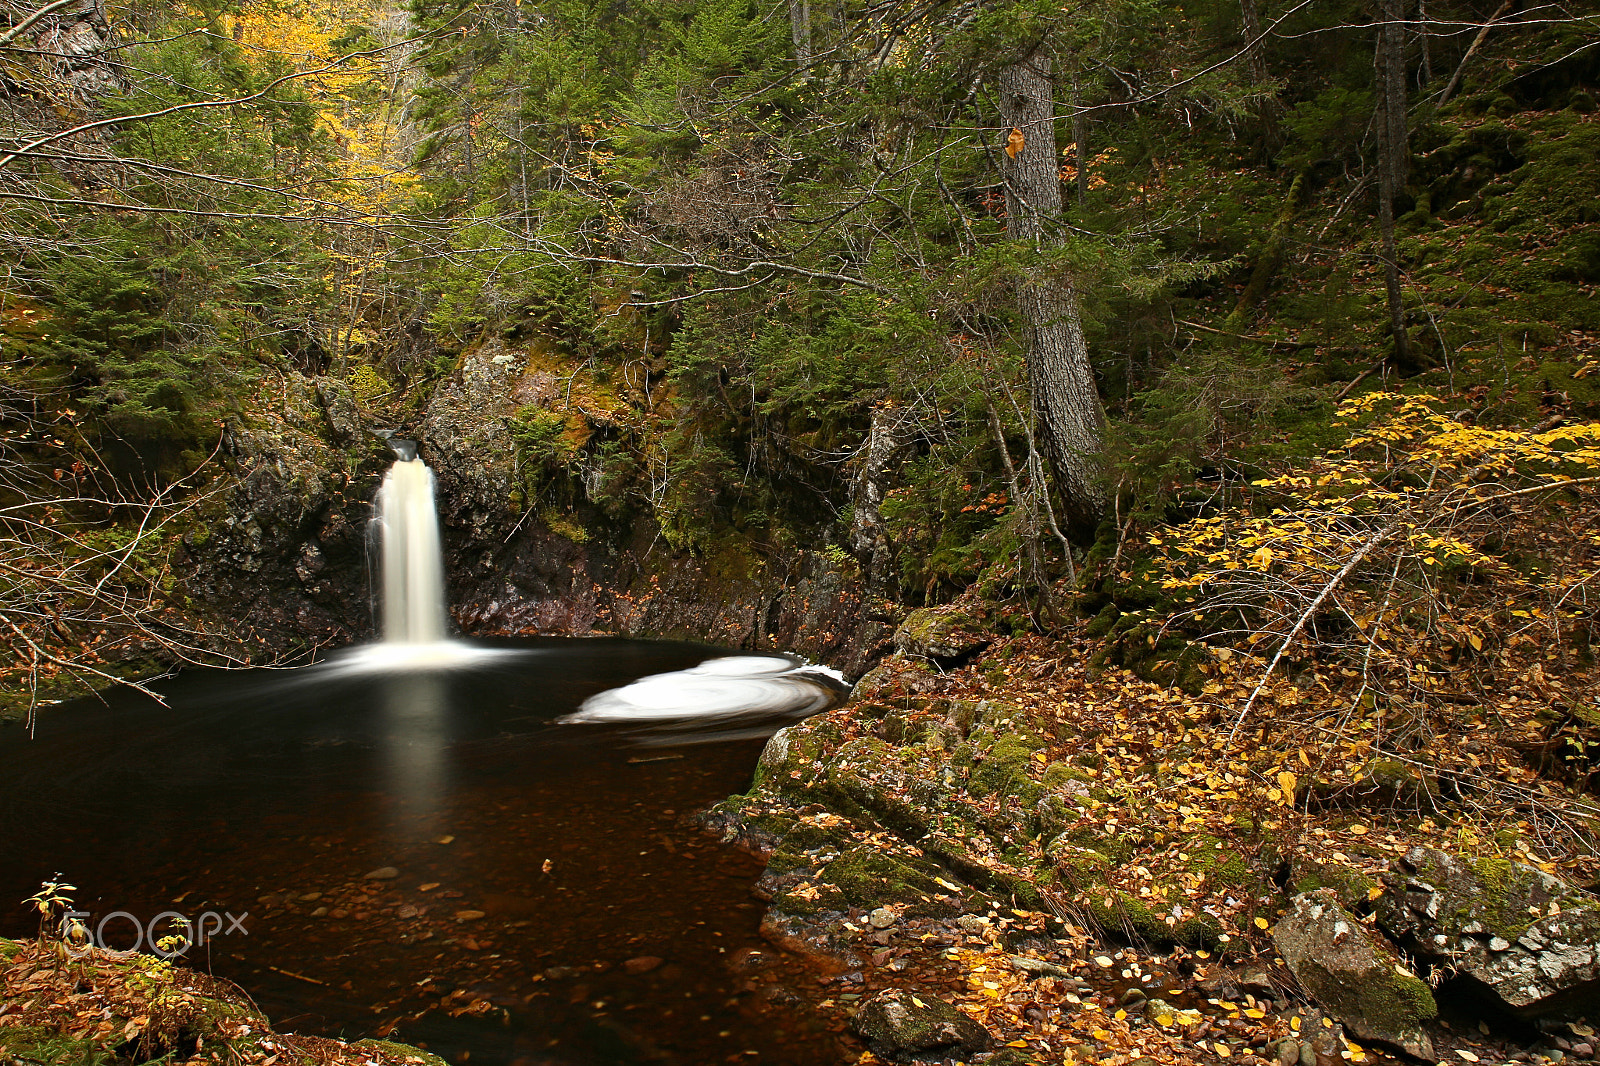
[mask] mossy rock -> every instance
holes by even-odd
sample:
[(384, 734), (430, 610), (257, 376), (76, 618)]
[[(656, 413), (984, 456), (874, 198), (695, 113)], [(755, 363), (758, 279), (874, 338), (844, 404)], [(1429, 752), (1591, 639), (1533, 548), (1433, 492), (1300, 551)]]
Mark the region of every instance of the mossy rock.
[(1360, 767), (1358, 779), (1352, 784), (1336, 786), (1324, 781), (1311, 781), (1300, 790), (1303, 799), (1314, 809), (1324, 810), (1362, 807), (1426, 812), (1436, 809), (1441, 800), (1442, 791), (1437, 778), (1409, 764), (1393, 759), (1374, 757)]
[(1380, 887), (1377, 881), (1358, 869), (1339, 863), (1322, 861), (1303, 856), (1296, 856), (1289, 861), (1289, 879), (1285, 892), (1291, 898), (1324, 889), (1331, 890), (1341, 905), (1354, 913), (1366, 913), (1372, 908), (1372, 890)]
[(1045, 854), (1056, 863), (1057, 879), (1064, 887), (1076, 892), (1083, 892), (1106, 883), (1113, 865), (1111, 859), (1098, 851), (1081, 847), (1064, 836), (1059, 836), (1045, 846)]
[(412, 1046), (391, 1041), (375, 1039), (366, 1039), (350, 1043), (350, 1048), (365, 1051), (378, 1057), (379, 1061), (394, 1063), (419, 1064), (423, 1066), (448, 1066), (446, 1060), (429, 1052)]
[(1129, 863), (1137, 850), (1137, 843), (1124, 834), (1103, 827), (1085, 826), (1068, 832), (1065, 836), (1066, 842), (1083, 849), (1098, 852), (1117, 864)]
[(1223, 930), (1219, 922), (1203, 914), (1189, 914), (1173, 923), (1168, 924), (1167, 915), (1159, 913), (1147, 902), (1126, 892), (1100, 889), (1086, 892), (1088, 915), (1104, 933), (1132, 942), (1157, 947), (1180, 945), (1193, 949), (1208, 950), (1218, 947)]
[[(1054, 791), (1062, 789), (1072, 783), (1091, 784), (1095, 780), (1093, 776), (1082, 769), (1070, 763), (1055, 761), (1047, 765), (1041, 777), (1040, 783), (1047, 789)], [(1087, 794), (1086, 788), (1083, 794)]]
[(936, 864), (915, 856), (895, 854), (874, 846), (858, 845), (850, 848), (819, 871), (819, 881), (836, 887), (845, 903), (865, 909), (894, 904), (905, 904), (907, 915), (918, 917), (947, 917), (961, 911), (963, 903), (961, 892), (942, 883), (945, 871)]
[(1576, 1003), (1592, 1003), (1595, 989), (1594, 952), (1600, 941), (1600, 907), (1590, 895), (1534, 867), (1493, 856), (1464, 857), (1416, 845), (1386, 875), (1388, 891), (1378, 903), (1379, 925), (1426, 960), (1444, 963), (1489, 989), (1511, 1010), (1529, 1018), (1564, 1011)]
[(968, 791), (975, 799), (993, 795), (1016, 798), (1020, 804), (1031, 807), (1044, 793), (1044, 787), (1027, 773), (1042, 745), (1036, 738), (1016, 735), (998, 737), (970, 772), (968, 782)]
[(1340, 905), (1331, 888), (1297, 896), (1290, 913), (1273, 927), (1272, 936), (1277, 949), (1305, 991), (1340, 1019), (1358, 1037), (1398, 1049), (1412, 1056), (1432, 1060), (1433, 1048), (1423, 1027), (1438, 1015), (1437, 1005), (1427, 984), (1401, 967), (1398, 952)]
[(1192, 872), (1202, 875), (1212, 884), (1241, 888), (1256, 886), (1265, 879), (1250, 857), (1219, 838), (1203, 835), (1190, 842), (1186, 849)]
[(988, 646), (992, 640), (974, 617), (963, 612), (940, 608), (921, 608), (910, 613), (895, 632), (893, 639), (897, 652), (902, 655), (924, 658), (948, 667), (969, 659)]

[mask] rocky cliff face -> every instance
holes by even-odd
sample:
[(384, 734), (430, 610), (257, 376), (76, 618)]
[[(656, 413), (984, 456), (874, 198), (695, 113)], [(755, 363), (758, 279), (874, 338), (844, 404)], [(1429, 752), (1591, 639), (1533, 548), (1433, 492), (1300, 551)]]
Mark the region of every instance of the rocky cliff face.
[[(548, 388), (520, 355), (489, 344), (464, 357), (460, 367), (396, 435), (417, 438), (436, 475), (452, 609), (467, 634), (611, 634), (695, 639), (744, 648), (797, 652), (857, 675), (888, 650), (892, 626), (865, 616), (861, 589), (836, 560), (819, 552), (797, 551), (710, 559), (666, 545), (647, 514), (611, 522), (600, 536), (563, 514), (526, 508), (512, 425)], [(363, 413), (343, 382), (291, 374), (268, 385), (248, 413), (229, 426), (227, 485), (203, 507), (185, 539), (186, 587), (200, 611), (236, 646), (258, 659), (360, 640), (372, 634), (366, 529), (372, 499), (391, 458), (374, 415)]]

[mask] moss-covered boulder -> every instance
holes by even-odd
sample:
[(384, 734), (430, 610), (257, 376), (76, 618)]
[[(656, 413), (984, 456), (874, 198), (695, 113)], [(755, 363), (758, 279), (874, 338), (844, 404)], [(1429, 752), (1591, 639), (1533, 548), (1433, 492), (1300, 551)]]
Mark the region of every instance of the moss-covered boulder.
[(990, 645), (991, 639), (971, 617), (961, 612), (938, 608), (923, 608), (911, 612), (894, 634), (894, 643), (898, 654), (924, 658), (943, 665), (953, 665), (967, 660)]
[(1600, 906), (1591, 895), (1533, 867), (1497, 858), (1467, 858), (1420, 846), (1411, 848), (1387, 875), (1387, 890), (1376, 912), (1384, 929), (1421, 958), (1443, 963), (1483, 985), (1514, 1011), (1527, 1017), (1600, 1007)]
[(882, 1058), (898, 1062), (957, 1059), (964, 1060), (973, 1053), (985, 1050), (991, 1046), (992, 1038), (982, 1026), (949, 1004), (926, 994), (920, 996), (907, 991), (890, 988), (867, 999), (852, 1021), (854, 1030), (867, 1040), (874, 1054)]
[(1322, 889), (1295, 897), (1291, 912), (1271, 929), (1274, 942), (1286, 964), (1308, 994), (1335, 1015), (1359, 1038), (1394, 1048), (1416, 1057), (1433, 1060), (1433, 1047), (1423, 1026), (1437, 1016), (1437, 1006), (1428, 984), (1401, 967), (1398, 952), (1340, 905), (1333, 890)]
[(275, 1032), (265, 1017), (235, 986), (149, 955), (92, 950), (70, 951), (56, 941), (0, 941), (0, 1062), (22, 1062), (51, 1066), (134, 1066), (143, 1063), (212, 1059), (247, 1066), (446, 1066), (443, 1059), (417, 1048), (381, 1040), (346, 1041)]

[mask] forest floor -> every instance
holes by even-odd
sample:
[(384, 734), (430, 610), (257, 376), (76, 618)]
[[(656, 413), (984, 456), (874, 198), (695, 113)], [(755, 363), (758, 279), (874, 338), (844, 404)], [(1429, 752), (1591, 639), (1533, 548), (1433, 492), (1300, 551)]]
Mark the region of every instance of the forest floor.
[[(843, 1020), (874, 994), (893, 987), (951, 1002), (993, 1034), (997, 1063), (1318, 1063), (1394, 1061), (1378, 1042), (1359, 1040), (1302, 993), (1269, 935), (1299, 892), (1327, 886), (1369, 927), (1396, 883), (1393, 862), (1417, 847), (1482, 857), (1588, 886), (1598, 869), (1582, 791), (1533, 769), (1527, 756), (1549, 744), (1551, 696), (1582, 679), (1549, 674), (1540, 690), (1508, 685), (1498, 705), (1450, 709), (1399, 761), (1381, 752), (1376, 724), (1335, 701), (1305, 700), (1240, 723), (1236, 715), (1257, 680), (1215, 663), (1198, 697), (1101, 665), (1096, 640), (1002, 638), (958, 668), (899, 655), (863, 680), (852, 701), (791, 730), (781, 751), (770, 749), (751, 796), (730, 801), (728, 831), (772, 857), (759, 892), (769, 897), (768, 936), (836, 970), (839, 992), (820, 1004)], [(1427, 1026), (1438, 1060), (1485, 1063), (1593, 1058), (1596, 1044), (1586, 1018), (1531, 1023), (1472, 1000), (1450, 970), (1404, 955), (1396, 967), (1436, 988), (1440, 1014)], [(1069, 799), (1043, 826), (1022, 811), (1053, 790)], [(871, 869), (863, 885), (841, 872), (848, 863)], [(923, 877), (928, 859), (960, 878)]]
[(439, 1057), (406, 1045), (377, 1040), (350, 1041), (276, 1032), (242, 989), (232, 983), (143, 954), (108, 952), (88, 946), (74, 952), (58, 941), (0, 941), (0, 1063), (108, 1065), (119, 1062), (181, 1061), (229, 1063), (233, 1066), (444, 1066)]

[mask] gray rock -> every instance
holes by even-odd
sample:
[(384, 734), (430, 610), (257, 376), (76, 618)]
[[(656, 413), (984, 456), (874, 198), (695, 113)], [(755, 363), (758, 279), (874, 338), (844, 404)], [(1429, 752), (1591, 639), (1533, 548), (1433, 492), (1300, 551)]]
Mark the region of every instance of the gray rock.
[(372, 880), (390, 880), (399, 877), (399, 870), (392, 866), (385, 866), (373, 870), (363, 875), (363, 879)]
[(1272, 938), (1286, 964), (1308, 994), (1339, 1018), (1359, 1038), (1391, 1047), (1420, 1058), (1433, 1059), (1433, 1048), (1422, 1024), (1437, 1016), (1437, 1007), (1428, 984), (1398, 968), (1398, 953), (1340, 905), (1333, 889), (1322, 889), (1295, 897), (1291, 913), (1272, 928)]
[(872, 910), (868, 916), (868, 921), (873, 928), (882, 930), (891, 927), (898, 921), (898, 917), (893, 910), (883, 907)]
[(1421, 846), (1411, 848), (1387, 875), (1389, 891), (1376, 912), (1385, 931), (1426, 960), (1449, 966), (1483, 984), (1516, 1013), (1528, 1018), (1576, 1008), (1592, 1009), (1600, 1003), (1600, 905), (1572, 886), (1533, 867), (1500, 859), (1468, 859)]
[(350, 387), (346, 382), (330, 377), (320, 377), (315, 380), (316, 395), (322, 407), (334, 440), (339, 443), (346, 444), (356, 441), (362, 429), (361, 420)]
[(927, 1059), (965, 1058), (974, 1052), (985, 1050), (992, 1045), (992, 1037), (983, 1027), (950, 1005), (930, 996), (919, 996), (907, 991), (891, 989), (870, 996), (852, 1020), (853, 1029), (868, 1041), (873, 1052), (880, 1057), (900, 1062)]

